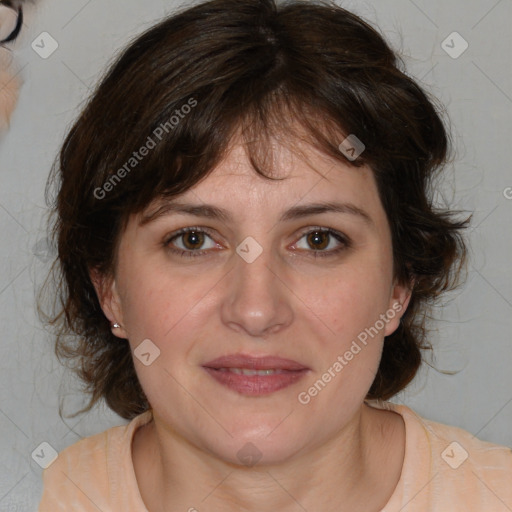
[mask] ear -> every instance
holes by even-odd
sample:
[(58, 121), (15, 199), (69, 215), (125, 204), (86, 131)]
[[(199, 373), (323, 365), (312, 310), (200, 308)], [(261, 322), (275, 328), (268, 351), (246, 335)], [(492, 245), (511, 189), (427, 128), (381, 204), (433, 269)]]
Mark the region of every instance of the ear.
[(389, 320), (386, 324), (384, 332), (385, 337), (391, 334), (398, 328), (400, 321), (408, 306), (411, 298), (414, 285), (414, 279), (408, 284), (399, 284), (395, 281), (393, 285), (386, 315)]
[[(124, 326), (124, 322), (120, 299), (116, 286), (115, 277), (107, 276), (96, 269), (90, 269), (89, 274), (97, 295), (100, 305), (105, 315), (110, 322), (112, 331), (114, 335), (120, 338), (127, 338), (127, 334)], [(120, 327), (113, 328), (114, 323), (120, 324)]]

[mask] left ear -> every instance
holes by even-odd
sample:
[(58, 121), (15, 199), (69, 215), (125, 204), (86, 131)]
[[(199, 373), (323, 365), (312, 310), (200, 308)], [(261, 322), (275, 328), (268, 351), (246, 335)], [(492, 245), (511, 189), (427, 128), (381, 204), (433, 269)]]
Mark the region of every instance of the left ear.
[(412, 294), (412, 290), (414, 285), (414, 281), (413, 279), (409, 285), (394, 283), (388, 306), (388, 310), (386, 312), (386, 316), (389, 320), (386, 324), (384, 332), (384, 336), (388, 336), (394, 332), (398, 327), (402, 316), (405, 312), (409, 304)]
[[(124, 320), (122, 312), (121, 302), (117, 291), (115, 277), (104, 275), (95, 268), (90, 268), (89, 274), (97, 295), (102, 311), (112, 325), (112, 332), (116, 337), (128, 339), (127, 333), (124, 327)], [(120, 327), (114, 328), (113, 323), (120, 323)]]

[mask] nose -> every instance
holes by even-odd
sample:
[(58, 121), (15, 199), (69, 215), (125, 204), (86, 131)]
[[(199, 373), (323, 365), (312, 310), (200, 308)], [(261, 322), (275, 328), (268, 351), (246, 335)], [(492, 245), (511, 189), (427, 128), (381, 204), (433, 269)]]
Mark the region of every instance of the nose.
[(290, 301), (292, 293), (286, 286), (286, 271), (283, 265), (279, 265), (279, 258), (269, 250), (264, 250), (254, 261), (249, 262), (235, 253), (235, 265), (230, 273), (221, 308), (221, 316), (224, 324), (238, 332), (242, 332), (254, 337), (265, 337), (285, 329), (293, 322), (293, 311)]

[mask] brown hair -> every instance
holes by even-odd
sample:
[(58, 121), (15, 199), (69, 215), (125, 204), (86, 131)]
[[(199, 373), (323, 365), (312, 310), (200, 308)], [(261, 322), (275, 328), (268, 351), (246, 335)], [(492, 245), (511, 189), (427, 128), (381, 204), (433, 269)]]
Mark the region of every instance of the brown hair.
[[(451, 212), (434, 207), (432, 194), (434, 179), (447, 161), (449, 138), (433, 101), (403, 70), (402, 62), (375, 29), (355, 15), (332, 3), (317, 1), (290, 1), (277, 5), (274, 0), (212, 0), (174, 14), (143, 33), (124, 50), (104, 76), (66, 138), (47, 185), (47, 199), (54, 211), (52, 228), (59, 255), (50, 273), (57, 288), (57, 309), (45, 317), (56, 332), (56, 355), (70, 362), (91, 395), (89, 405), (77, 413), (87, 411), (102, 397), (115, 413), (129, 420), (150, 406), (137, 378), (128, 341), (114, 337), (108, 320), (103, 313), (88, 272), (92, 267), (109, 276), (115, 267), (116, 246), (130, 215), (143, 211), (155, 198), (180, 195), (203, 179), (222, 160), (236, 134), (241, 134), (256, 173), (266, 176), (269, 137), (283, 134), (282, 141), (302, 137), (327, 155), (354, 166), (368, 165), (372, 169), (391, 228), (395, 277), (402, 283), (414, 282), (411, 301), (398, 329), (385, 339), (382, 360), (367, 398), (388, 399), (411, 382), (422, 360), (421, 349), (428, 348), (426, 322), (429, 309), (441, 293), (456, 286), (467, 251), (460, 231), (469, 220), (455, 221)], [(366, 150), (355, 160), (348, 159), (338, 146), (351, 133), (363, 142)], [(58, 190), (55, 200), (49, 199), (52, 185)]]

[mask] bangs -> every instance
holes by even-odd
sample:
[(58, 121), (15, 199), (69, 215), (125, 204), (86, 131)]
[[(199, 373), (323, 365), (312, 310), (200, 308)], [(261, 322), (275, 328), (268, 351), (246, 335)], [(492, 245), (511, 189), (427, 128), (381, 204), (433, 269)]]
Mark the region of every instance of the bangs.
[[(329, 157), (349, 165), (360, 166), (364, 164), (364, 157), (350, 161), (340, 150), (340, 143), (347, 138), (348, 133), (321, 107), (313, 108), (306, 99), (291, 96), (282, 86), (277, 90), (267, 92), (264, 98), (247, 94), (248, 100), (236, 103), (229, 97), (225, 104), (219, 104), (209, 123), (204, 122), (203, 104), (213, 105), (208, 97), (193, 95), (181, 103), (173, 105), (148, 128), (136, 131), (140, 134), (134, 141), (136, 151), (120, 153), (106, 176), (100, 176), (104, 181), (100, 187), (110, 189), (101, 201), (123, 204), (122, 224), (125, 228), (130, 215), (140, 213), (158, 198), (172, 198), (184, 193), (204, 179), (221, 163), (235, 145), (242, 145), (254, 171), (265, 178), (279, 180), (274, 153), (278, 146), (283, 146), (309, 163), (310, 167), (316, 172), (315, 165), (302, 148), (309, 146)], [(244, 108), (228, 108), (234, 104), (243, 104)]]
[(273, 0), (211, 0), (174, 14), (137, 36), (107, 69), (78, 119), (69, 131), (48, 180), (46, 191), (47, 204), (51, 207), (50, 234), (59, 251), (47, 283), (57, 285), (48, 319), (55, 328), (57, 354), (70, 361), (92, 395), (87, 411), (101, 398), (123, 418), (133, 418), (150, 407), (136, 374), (129, 345), (120, 343), (103, 311), (91, 278), (91, 270), (105, 278), (114, 277), (119, 243), (131, 214), (140, 214), (155, 200), (181, 195), (208, 176), (223, 161), (234, 146), (242, 145), (253, 171), (269, 179), (280, 179), (275, 152), (278, 145), (301, 157), (317, 172), (311, 149), (345, 165), (370, 167), (391, 229), (394, 272), (398, 283), (415, 283), (410, 303), (397, 330), (385, 340), (380, 367), (366, 398), (389, 399), (412, 380), (421, 362), (422, 350), (428, 348), (426, 322), (431, 307), (445, 291), (456, 287), (466, 252), (461, 232), (469, 221), (451, 218), (457, 212), (434, 208), (431, 183), (446, 163), (450, 142), (437, 102), (404, 71), (403, 63), (375, 28), (330, 0), (284, 1), (280, 6)]

